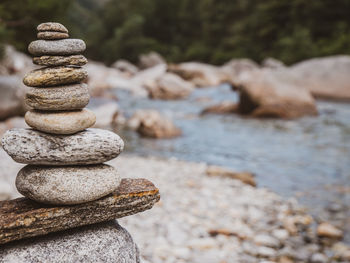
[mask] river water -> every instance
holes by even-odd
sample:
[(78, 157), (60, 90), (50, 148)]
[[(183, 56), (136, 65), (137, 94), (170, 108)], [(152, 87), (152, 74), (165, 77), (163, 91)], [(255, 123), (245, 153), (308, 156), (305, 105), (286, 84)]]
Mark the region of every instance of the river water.
[[(310, 210), (311, 214), (322, 220), (340, 221), (349, 234), (350, 227), (350, 214), (349, 210), (350, 200), (350, 104), (318, 101), (317, 106), (320, 114), (316, 117), (306, 117), (295, 120), (256, 119), (239, 116), (234, 114), (226, 115), (200, 115), (201, 110), (205, 107), (224, 100), (233, 101), (238, 101), (238, 94), (227, 85), (218, 86), (220, 87), (196, 89), (188, 99), (176, 101), (166, 101), (135, 98), (122, 91), (117, 91), (118, 103), (128, 117), (137, 109), (156, 109), (172, 119), (178, 127), (182, 129), (183, 134), (180, 138), (158, 140), (143, 138), (132, 132), (118, 131), (126, 142), (126, 152), (134, 154), (164, 157), (173, 157), (183, 160), (202, 162), (229, 167), (236, 171), (249, 171), (254, 173), (259, 187), (266, 187), (276, 192), (286, 198), (295, 197)], [(350, 241), (348, 233), (345, 241)]]

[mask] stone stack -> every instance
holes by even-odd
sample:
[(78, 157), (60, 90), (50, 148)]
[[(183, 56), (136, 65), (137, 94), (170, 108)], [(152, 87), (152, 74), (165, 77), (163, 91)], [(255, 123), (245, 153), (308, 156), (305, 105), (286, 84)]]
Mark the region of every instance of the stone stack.
[(115, 133), (105, 130), (89, 128), (96, 122), (95, 114), (91, 111), (84, 108), (89, 102), (88, 86), (82, 82), (87, 78), (87, 73), (82, 67), (88, 60), (81, 54), (86, 48), (84, 41), (77, 39), (69, 39), (68, 30), (60, 23), (43, 23), (38, 26), (37, 40), (30, 43), (28, 50), (34, 56), (33, 63), (44, 67), (30, 72), (23, 79), (24, 84), (29, 87), (26, 94), (26, 104), (32, 109), (25, 114), (25, 121), (32, 129), (11, 129), (4, 135), (2, 143), (5, 150), (15, 161), (27, 164), (18, 174), (16, 180), (17, 190), (27, 198), (41, 203), (55, 205), (68, 205), (81, 204), (99, 199), (117, 190), (121, 180), (115, 168), (103, 163), (117, 157), (123, 149), (124, 145), (123, 140)]

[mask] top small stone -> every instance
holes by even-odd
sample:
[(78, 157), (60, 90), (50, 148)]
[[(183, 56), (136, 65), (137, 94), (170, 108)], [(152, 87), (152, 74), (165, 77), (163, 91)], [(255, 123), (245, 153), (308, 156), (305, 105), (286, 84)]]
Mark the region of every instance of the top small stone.
[(59, 23), (53, 22), (46, 22), (48, 23), (43, 23), (37, 26), (37, 30), (40, 31), (52, 31), (59, 32), (68, 33), (68, 31), (66, 27)]

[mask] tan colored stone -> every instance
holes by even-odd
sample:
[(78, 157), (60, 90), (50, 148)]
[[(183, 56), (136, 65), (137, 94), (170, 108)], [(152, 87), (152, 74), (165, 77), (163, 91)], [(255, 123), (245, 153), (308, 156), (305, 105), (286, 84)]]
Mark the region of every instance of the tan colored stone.
[(317, 235), (321, 237), (325, 237), (329, 238), (338, 239), (342, 238), (343, 234), (343, 232), (342, 231), (331, 224), (327, 222), (322, 222), (317, 228)]
[(72, 111), (53, 112), (35, 111), (36, 110), (28, 111), (25, 115), (25, 120), (28, 125), (33, 128), (37, 130), (49, 133), (56, 134), (73, 134), (86, 129), (94, 125), (96, 118), (95, 114), (91, 111), (87, 109)]
[(25, 85), (33, 87), (41, 87), (54, 86), (66, 84), (72, 84), (81, 82), (87, 78), (87, 73), (84, 69), (75, 67), (55, 67), (51, 68), (44, 68), (32, 71), (25, 75), (23, 82)]
[(49, 31), (46, 31), (42, 32), (38, 32), (37, 34), (37, 38), (40, 39), (47, 40), (51, 40), (64, 39), (69, 37), (68, 33), (58, 32)]
[(54, 31), (59, 32), (68, 33), (68, 32), (67, 28), (63, 25), (59, 23), (55, 22), (44, 22), (46, 23), (42, 23), (37, 26), (37, 30), (40, 31)]
[(87, 63), (87, 59), (82, 55), (73, 55), (69, 56), (47, 56), (33, 57), (33, 63), (38, 65), (47, 66), (70, 66), (68, 65), (77, 66), (82, 66), (86, 64)]
[(67, 85), (55, 87), (42, 88), (28, 87), (25, 97), (25, 101), (27, 105), (34, 109), (39, 110), (57, 111), (58, 110), (76, 110), (84, 108), (89, 102), (90, 97), (88, 87), (86, 84), (83, 83), (79, 84)]
[(227, 177), (238, 180), (246, 184), (248, 184), (255, 187), (256, 185), (255, 179), (253, 174), (249, 172), (235, 172), (226, 168), (218, 166), (208, 166), (206, 172), (207, 175), (210, 176), (218, 176)]

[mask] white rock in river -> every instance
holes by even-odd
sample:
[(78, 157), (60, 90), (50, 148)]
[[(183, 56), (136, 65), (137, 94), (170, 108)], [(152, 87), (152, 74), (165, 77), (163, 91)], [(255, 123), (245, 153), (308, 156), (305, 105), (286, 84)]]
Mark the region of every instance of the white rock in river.
[(121, 180), (115, 168), (105, 164), (98, 165), (78, 166), (73, 166), (53, 167), (28, 165), (21, 169), (18, 174), (16, 180), (16, 186), (18, 191), (25, 196), (40, 203), (59, 205), (67, 205), (78, 204), (96, 200), (113, 192), (118, 188)]
[(33, 128), (37, 130), (49, 133), (56, 134), (73, 134), (86, 129), (94, 125), (96, 118), (95, 114), (91, 111), (87, 109), (81, 109), (83, 110), (71, 111), (59, 111), (55, 112), (35, 111), (36, 110), (28, 111), (25, 115), (25, 120), (28, 125)]
[(7, 131), (2, 138), (2, 145), (4, 149), (16, 162), (28, 164), (45, 165), (74, 165), (99, 164), (115, 158), (121, 153), (124, 147), (124, 142), (118, 135), (113, 132), (105, 130), (91, 128), (73, 135), (57, 135), (49, 134), (30, 129), (20, 129), (16, 128)]

